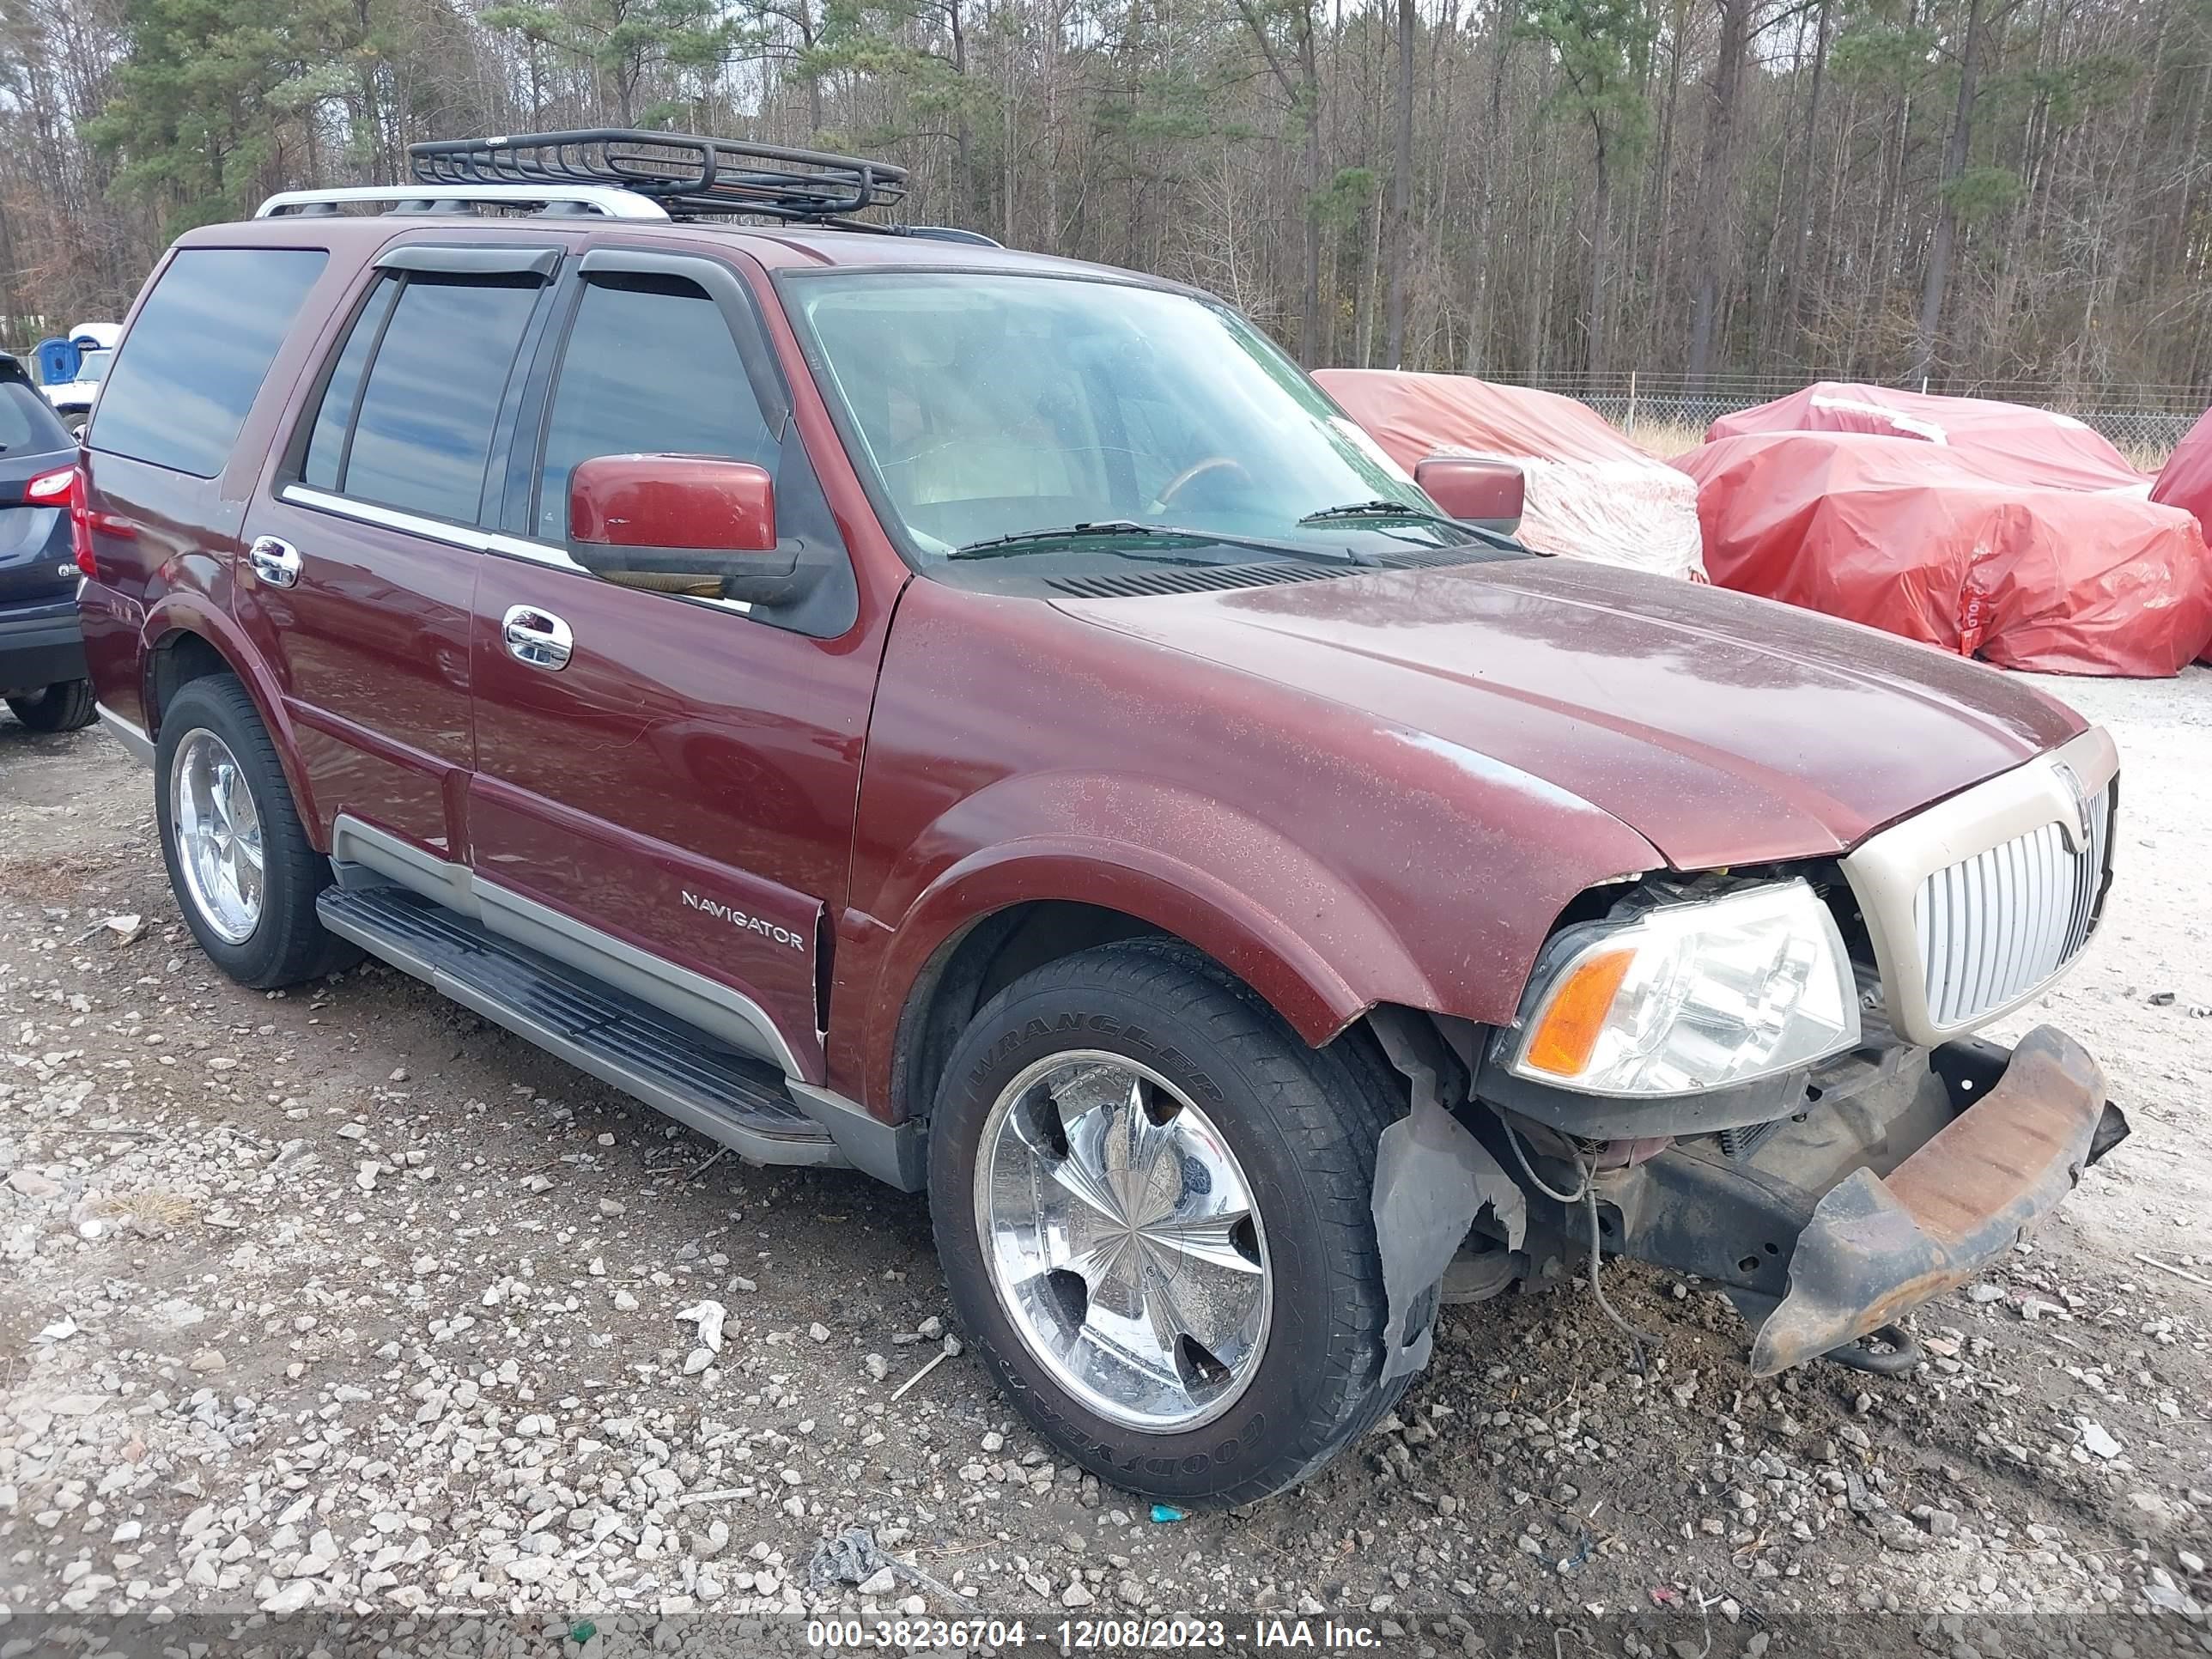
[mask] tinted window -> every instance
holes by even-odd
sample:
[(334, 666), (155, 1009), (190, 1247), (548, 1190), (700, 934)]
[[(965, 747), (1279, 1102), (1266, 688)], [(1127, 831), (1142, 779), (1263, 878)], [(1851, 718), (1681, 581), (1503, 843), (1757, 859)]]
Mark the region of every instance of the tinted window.
[(453, 281), (415, 275), (403, 287), (369, 370), (343, 471), (336, 487), (359, 499), (467, 523), (478, 518), (487, 455), (509, 373), (540, 289), (536, 282)]
[(318, 249), (188, 249), (177, 254), (145, 301), (107, 377), (90, 441), (99, 448), (207, 478), (220, 473), (279, 348), (328, 256)]
[(380, 338), (400, 283), (395, 277), (380, 278), (349, 334), (327, 382), (311, 434), (302, 471), (302, 481), (322, 489), (337, 489), (344, 454), (344, 439), (353, 416), (365, 367)]
[(762, 416), (727, 325), (715, 302), (691, 284), (659, 276), (588, 283), (581, 298), (562, 366), (547, 430), (536, 521), (537, 535), (552, 542), (566, 538), (567, 477), (577, 462), (599, 455), (636, 453), (709, 454), (747, 460), (775, 471), (778, 447)]
[(73, 449), (74, 443), (41, 392), (21, 383), (0, 383), (0, 453), (32, 454)]

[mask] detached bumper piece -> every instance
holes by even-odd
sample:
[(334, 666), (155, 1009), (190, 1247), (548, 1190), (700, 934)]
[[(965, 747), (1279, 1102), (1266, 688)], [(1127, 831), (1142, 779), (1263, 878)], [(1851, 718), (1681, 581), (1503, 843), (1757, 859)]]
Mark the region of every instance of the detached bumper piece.
[(1883, 1177), (1861, 1167), (1825, 1194), (1799, 1234), (1788, 1265), (1788, 1291), (1760, 1325), (1750, 1355), (1754, 1373), (1771, 1376), (1890, 1327), (1908, 1310), (1968, 1279), (2004, 1255), (2075, 1188), (2084, 1169), (2127, 1134), (2126, 1121), (2106, 1099), (2106, 1080), (2095, 1060), (2075, 1041), (2051, 1026), (2031, 1031), (2008, 1057), (1991, 1044), (1954, 1044), (1937, 1052), (1936, 1067), (1954, 1095), (1971, 1103)]

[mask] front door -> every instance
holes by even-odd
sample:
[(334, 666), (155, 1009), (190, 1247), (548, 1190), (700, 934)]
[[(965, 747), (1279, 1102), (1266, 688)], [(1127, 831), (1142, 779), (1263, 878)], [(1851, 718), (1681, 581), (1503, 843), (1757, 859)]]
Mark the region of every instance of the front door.
[(492, 441), (559, 249), (528, 246), (448, 249), (414, 244), (394, 248), (374, 273), (303, 403), (296, 429), (277, 459), (275, 489), (261, 497), (246, 523), (236, 613), (278, 677), (320, 826), (344, 815), (406, 840), (444, 862), (461, 860), (464, 784), (473, 758), (468, 684), (471, 603), (484, 530)]
[(692, 453), (743, 459), (772, 471), (781, 533), (835, 546), (838, 534), (795, 428), (749, 290), (716, 259), (597, 248), (570, 280), (527, 398), (507, 494), (507, 538), (484, 558), (477, 592), (472, 665), (477, 757), (469, 812), (479, 896), (529, 925), (523, 936), (662, 1003), (809, 1081), (822, 1081), (821, 1030), (832, 919), (844, 901), (855, 797), (881, 636), (855, 629), (849, 567), (806, 617), (769, 618), (666, 580), (632, 586), (589, 574), (566, 555), (568, 473), (581, 459), (611, 453)]

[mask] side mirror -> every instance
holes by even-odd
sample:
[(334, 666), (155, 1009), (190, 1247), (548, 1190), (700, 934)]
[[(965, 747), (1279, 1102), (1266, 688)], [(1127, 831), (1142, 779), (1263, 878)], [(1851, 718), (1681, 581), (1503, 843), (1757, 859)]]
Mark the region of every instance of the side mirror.
[(778, 540), (775, 526), (773, 479), (758, 465), (721, 458), (667, 453), (598, 456), (577, 464), (569, 477), (568, 550), (580, 565), (600, 575), (635, 574), (720, 583), (722, 598), (771, 605), (797, 599), (811, 583), (813, 571), (800, 563), (801, 544)]
[(1448, 516), (1503, 535), (1513, 535), (1517, 529), (1525, 505), (1525, 477), (1522, 467), (1510, 462), (1467, 457), (1434, 456), (1418, 463), (1414, 481)]

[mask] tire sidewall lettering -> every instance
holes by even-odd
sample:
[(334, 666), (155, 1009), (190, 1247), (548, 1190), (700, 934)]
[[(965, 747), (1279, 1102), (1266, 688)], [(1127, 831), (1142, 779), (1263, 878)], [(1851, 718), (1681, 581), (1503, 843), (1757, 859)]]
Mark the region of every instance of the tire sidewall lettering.
[(1034, 1044), (1042, 1052), (1054, 1052), (1056, 1039), (1073, 1036), (1107, 1038), (1117, 1050), (1142, 1060), (1190, 1091), (1203, 1103), (1219, 1106), (1226, 1099), (1221, 1086), (1175, 1044), (1161, 1042), (1142, 1025), (1124, 1023), (1109, 1015), (1069, 1013), (1050, 1022), (1035, 1016), (1002, 1036), (970, 1067), (964, 1083), (972, 1095), (981, 1096), (988, 1090), (990, 1076)]

